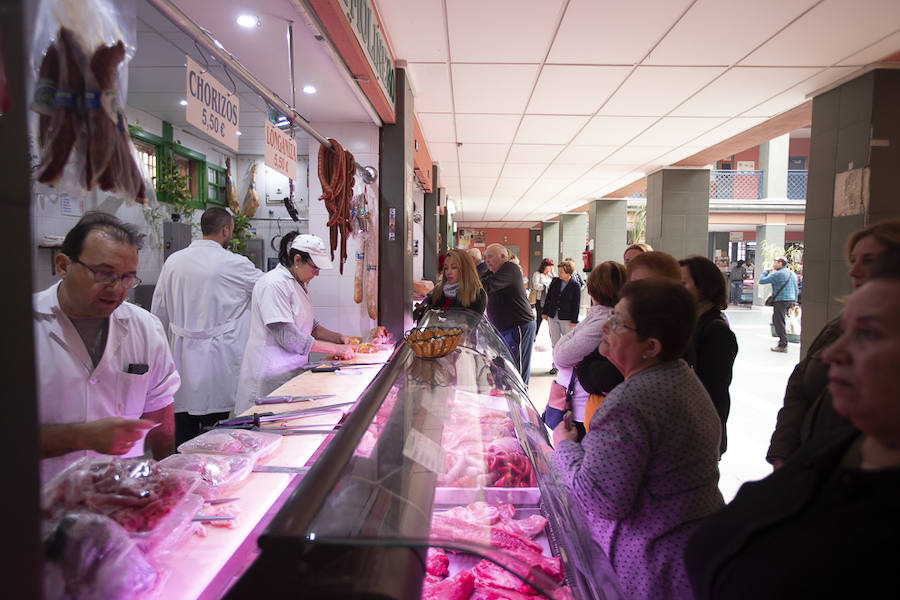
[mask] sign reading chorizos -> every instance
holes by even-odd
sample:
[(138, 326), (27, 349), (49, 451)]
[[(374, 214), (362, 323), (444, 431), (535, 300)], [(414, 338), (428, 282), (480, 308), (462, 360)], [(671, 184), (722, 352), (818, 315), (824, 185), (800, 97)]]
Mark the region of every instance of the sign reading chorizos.
[(186, 101), (186, 121), (196, 127), (212, 138), (237, 152), (238, 148), (239, 112), (239, 97), (230, 91), (188, 56), (186, 60)]

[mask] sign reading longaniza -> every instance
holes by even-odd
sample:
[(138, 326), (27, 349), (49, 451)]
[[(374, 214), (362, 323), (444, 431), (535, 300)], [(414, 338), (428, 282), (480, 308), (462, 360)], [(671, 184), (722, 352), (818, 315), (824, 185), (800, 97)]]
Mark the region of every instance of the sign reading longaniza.
[(265, 165), (292, 179), (297, 179), (297, 146), (295, 141), (275, 126), (267, 119), (265, 123), (265, 142), (264, 161)]
[(239, 100), (237, 95), (233, 93), (188, 56), (186, 60), (186, 101), (186, 121), (217, 141), (237, 152), (238, 148), (239, 112)]

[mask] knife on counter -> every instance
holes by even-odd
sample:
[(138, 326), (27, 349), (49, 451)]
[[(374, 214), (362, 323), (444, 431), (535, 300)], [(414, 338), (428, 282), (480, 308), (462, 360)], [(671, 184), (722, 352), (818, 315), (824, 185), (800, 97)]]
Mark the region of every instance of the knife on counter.
[(257, 405), (261, 405), (285, 403), (292, 403), (316, 400), (328, 398), (336, 396), (335, 394), (320, 394), (318, 395), (296, 396), (282, 395), (284, 396), (270, 396), (257, 398), (254, 403)]
[(251, 472), (260, 473), (276, 473), (299, 474), (305, 474), (309, 469), (309, 467), (296, 467), (288, 466), (266, 465), (255, 465)]
[(261, 423), (282, 421), (305, 417), (321, 415), (341, 409), (341, 407), (352, 405), (357, 402), (354, 400), (330, 405), (280, 413), (274, 413), (270, 412), (262, 413), (254, 413), (242, 417), (238, 417), (230, 419), (221, 420), (216, 423), (215, 427), (239, 427), (246, 426), (259, 427)]

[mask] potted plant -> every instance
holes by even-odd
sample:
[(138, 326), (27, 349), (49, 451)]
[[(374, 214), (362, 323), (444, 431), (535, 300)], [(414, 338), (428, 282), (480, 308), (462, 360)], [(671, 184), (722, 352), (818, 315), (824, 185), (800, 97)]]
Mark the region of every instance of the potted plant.
[(228, 246), (228, 250), (248, 257), (246, 240), (255, 238), (255, 234), (252, 232), (249, 217), (235, 213), (233, 216), (234, 225), (233, 236)]
[(173, 222), (178, 222), (183, 215), (185, 222), (191, 223), (195, 207), (192, 198), (186, 176), (181, 173), (176, 162), (170, 153), (164, 153), (159, 156), (158, 177), (154, 180), (159, 201), (170, 203), (170, 216)]

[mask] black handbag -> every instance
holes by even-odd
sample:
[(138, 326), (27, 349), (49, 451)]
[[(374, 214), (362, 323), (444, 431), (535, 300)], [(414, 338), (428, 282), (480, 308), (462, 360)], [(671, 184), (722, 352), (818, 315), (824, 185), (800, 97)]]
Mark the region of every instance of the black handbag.
[(605, 396), (620, 383), (624, 381), (624, 377), (612, 363), (596, 349), (583, 358), (577, 366), (575, 372), (582, 387), (587, 393)]

